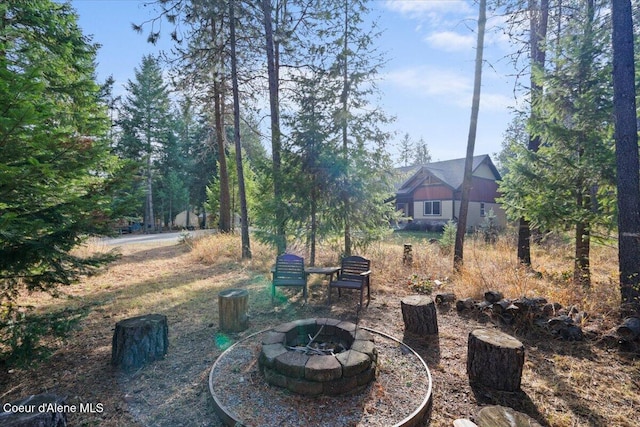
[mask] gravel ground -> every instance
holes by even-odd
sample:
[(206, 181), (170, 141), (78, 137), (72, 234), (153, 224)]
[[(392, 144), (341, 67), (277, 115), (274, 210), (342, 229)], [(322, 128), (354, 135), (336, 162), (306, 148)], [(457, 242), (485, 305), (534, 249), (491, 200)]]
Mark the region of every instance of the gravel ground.
[(256, 363), (260, 350), (261, 333), (238, 343), (222, 354), (211, 373), (210, 384), (213, 393), (224, 411), (247, 426), (258, 427), (282, 426), (286, 427), (309, 426), (335, 427), (354, 426), (387, 427), (403, 423), (422, 407), (431, 391), (431, 382), (429, 374), (419, 356), (405, 346), (385, 336), (374, 333), (376, 348), (378, 352), (378, 372), (376, 380), (362, 391), (351, 395), (312, 397), (300, 396), (267, 384)]

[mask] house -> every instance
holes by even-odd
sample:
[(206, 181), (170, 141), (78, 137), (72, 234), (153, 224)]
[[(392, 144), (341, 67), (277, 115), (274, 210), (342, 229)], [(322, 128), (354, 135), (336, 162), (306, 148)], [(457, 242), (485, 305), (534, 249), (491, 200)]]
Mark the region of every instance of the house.
[[(403, 178), (396, 190), (395, 196), (396, 208), (413, 223), (414, 227), (430, 230), (440, 229), (450, 220), (457, 220), (459, 213), (465, 162), (464, 158), (438, 162), (397, 169)], [(506, 225), (506, 217), (502, 209), (495, 199), (499, 196), (498, 189), (498, 182), (501, 178), (498, 171), (488, 155), (480, 155), (473, 158), (472, 173), (472, 184), (469, 197), (469, 206), (467, 220), (467, 227), (474, 228), (481, 224), (491, 209), (496, 216), (496, 221), (500, 227)]]

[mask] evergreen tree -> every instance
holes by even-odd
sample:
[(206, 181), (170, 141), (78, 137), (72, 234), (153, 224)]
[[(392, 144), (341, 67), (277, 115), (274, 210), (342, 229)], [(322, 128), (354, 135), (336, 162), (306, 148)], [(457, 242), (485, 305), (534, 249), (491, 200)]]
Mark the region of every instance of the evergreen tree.
[(159, 154), (163, 147), (172, 145), (173, 131), (170, 112), (169, 90), (162, 77), (162, 71), (156, 59), (150, 56), (144, 56), (140, 68), (135, 70), (135, 80), (129, 80), (127, 86), (128, 94), (124, 102), (123, 115), (120, 121), (122, 128), (122, 134), (117, 147), (117, 152), (132, 160), (139, 162), (141, 171), (140, 175), (144, 177), (145, 196), (144, 205), (144, 229), (146, 233), (155, 230), (155, 218), (153, 202), (153, 188), (154, 176), (158, 163)]
[(409, 133), (405, 133), (401, 140), (399, 144), (399, 161), (402, 166), (408, 166), (413, 156), (414, 150), (414, 145), (410, 138)]
[(414, 165), (421, 165), (430, 163), (432, 160), (432, 158), (427, 144), (422, 137), (421, 137), (415, 147)]
[(340, 174), (339, 185), (334, 193), (338, 198), (333, 203), (338, 208), (333, 211), (334, 225), (342, 230), (344, 238), (344, 256), (349, 256), (355, 246), (364, 245), (388, 230), (388, 222), (392, 207), (384, 203), (391, 193), (390, 178), (391, 162), (387, 149), (389, 134), (383, 131), (380, 126), (390, 122), (390, 118), (372, 103), (378, 93), (375, 84), (375, 78), (383, 62), (383, 57), (375, 51), (374, 42), (379, 35), (376, 24), (364, 26), (364, 19), (369, 11), (366, 1), (335, 0), (327, 3), (331, 15), (331, 23), (335, 26), (326, 33), (333, 36), (332, 43), (338, 51), (329, 72), (334, 84), (327, 88), (340, 95), (332, 114), (334, 131), (333, 136), (337, 148), (336, 167)]
[(113, 178), (115, 159), (110, 156), (107, 135), (109, 124), (105, 107), (100, 101), (100, 89), (94, 80), (96, 47), (82, 33), (77, 24), (77, 17), (69, 5), (43, 0), (25, 2), (0, 2), (0, 108), (3, 112), (0, 124), (0, 267), (0, 352), (4, 352), (7, 344), (16, 347), (33, 345), (35, 337), (30, 335), (23, 341), (25, 313), (17, 310), (18, 297), (23, 290), (48, 292), (55, 295), (58, 285), (69, 285), (93, 268), (109, 260), (109, 256), (78, 257), (70, 251), (90, 236), (109, 232), (110, 196), (115, 191)]
[(536, 152), (529, 150), (521, 152), (507, 164), (509, 171), (504, 178), (501, 187), (509, 214), (521, 213), (532, 225), (545, 229), (565, 230), (571, 228), (575, 231), (575, 257), (574, 282), (586, 287), (590, 286), (590, 269), (589, 262), (590, 242), (593, 230), (601, 226), (612, 227), (611, 220), (614, 214), (610, 196), (613, 192), (614, 173), (613, 148), (611, 142), (611, 90), (605, 83), (610, 75), (610, 59), (606, 43), (608, 26), (602, 26), (598, 18), (603, 6), (589, 0), (574, 11), (579, 17), (567, 23), (558, 45), (558, 55), (551, 58), (551, 66), (544, 76), (545, 93), (534, 106), (536, 120), (531, 121), (531, 130), (542, 142)]
[(309, 259), (310, 265), (315, 265), (317, 240), (327, 235), (328, 229), (322, 226), (323, 213), (329, 208), (327, 197), (336, 186), (337, 175), (331, 172), (335, 163), (334, 154), (336, 150), (329, 137), (332, 125), (330, 111), (333, 101), (332, 93), (321, 89), (328, 84), (326, 73), (319, 71), (310, 73), (296, 77), (296, 91), (294, 96), (297, 106), (295, 114), (287, 118), (286, 123), (292, 128), (290, 145), (284, 151), (286, 186), (284, 197), (290, 207), (288, 213), (292, 226), (291, 234), (297, 230), (304, 230), (306, 239), (310, 254)]

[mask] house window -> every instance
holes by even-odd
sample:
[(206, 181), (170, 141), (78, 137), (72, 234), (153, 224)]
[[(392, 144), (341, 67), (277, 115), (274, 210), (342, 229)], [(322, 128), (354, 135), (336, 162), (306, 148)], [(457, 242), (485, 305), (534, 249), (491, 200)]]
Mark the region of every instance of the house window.
[(483, 217), (485, 216), (486, 212), (485, 207), (485, 203), (480, 203), (480, 216)]
[(424, 216), (440, 216), (441, 214), (441, 201), (425, 201), (424, 204)]

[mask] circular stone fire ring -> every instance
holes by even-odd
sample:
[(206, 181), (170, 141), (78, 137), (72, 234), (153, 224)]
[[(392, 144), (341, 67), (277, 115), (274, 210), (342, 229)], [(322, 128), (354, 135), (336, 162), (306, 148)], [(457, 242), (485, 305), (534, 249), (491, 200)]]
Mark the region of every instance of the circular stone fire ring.
[(325, 318), (312, 318), (283, 323), (267, 333), (263, 339), (259, 359), (259, 364), (266, 380), (269, 384), (285, 388), (295, 393), (309, 396), (322, 395), (336, 395), (361, 390), (376, 378), (377, 353), (372, 334), (356, 326), (354, 323)]

